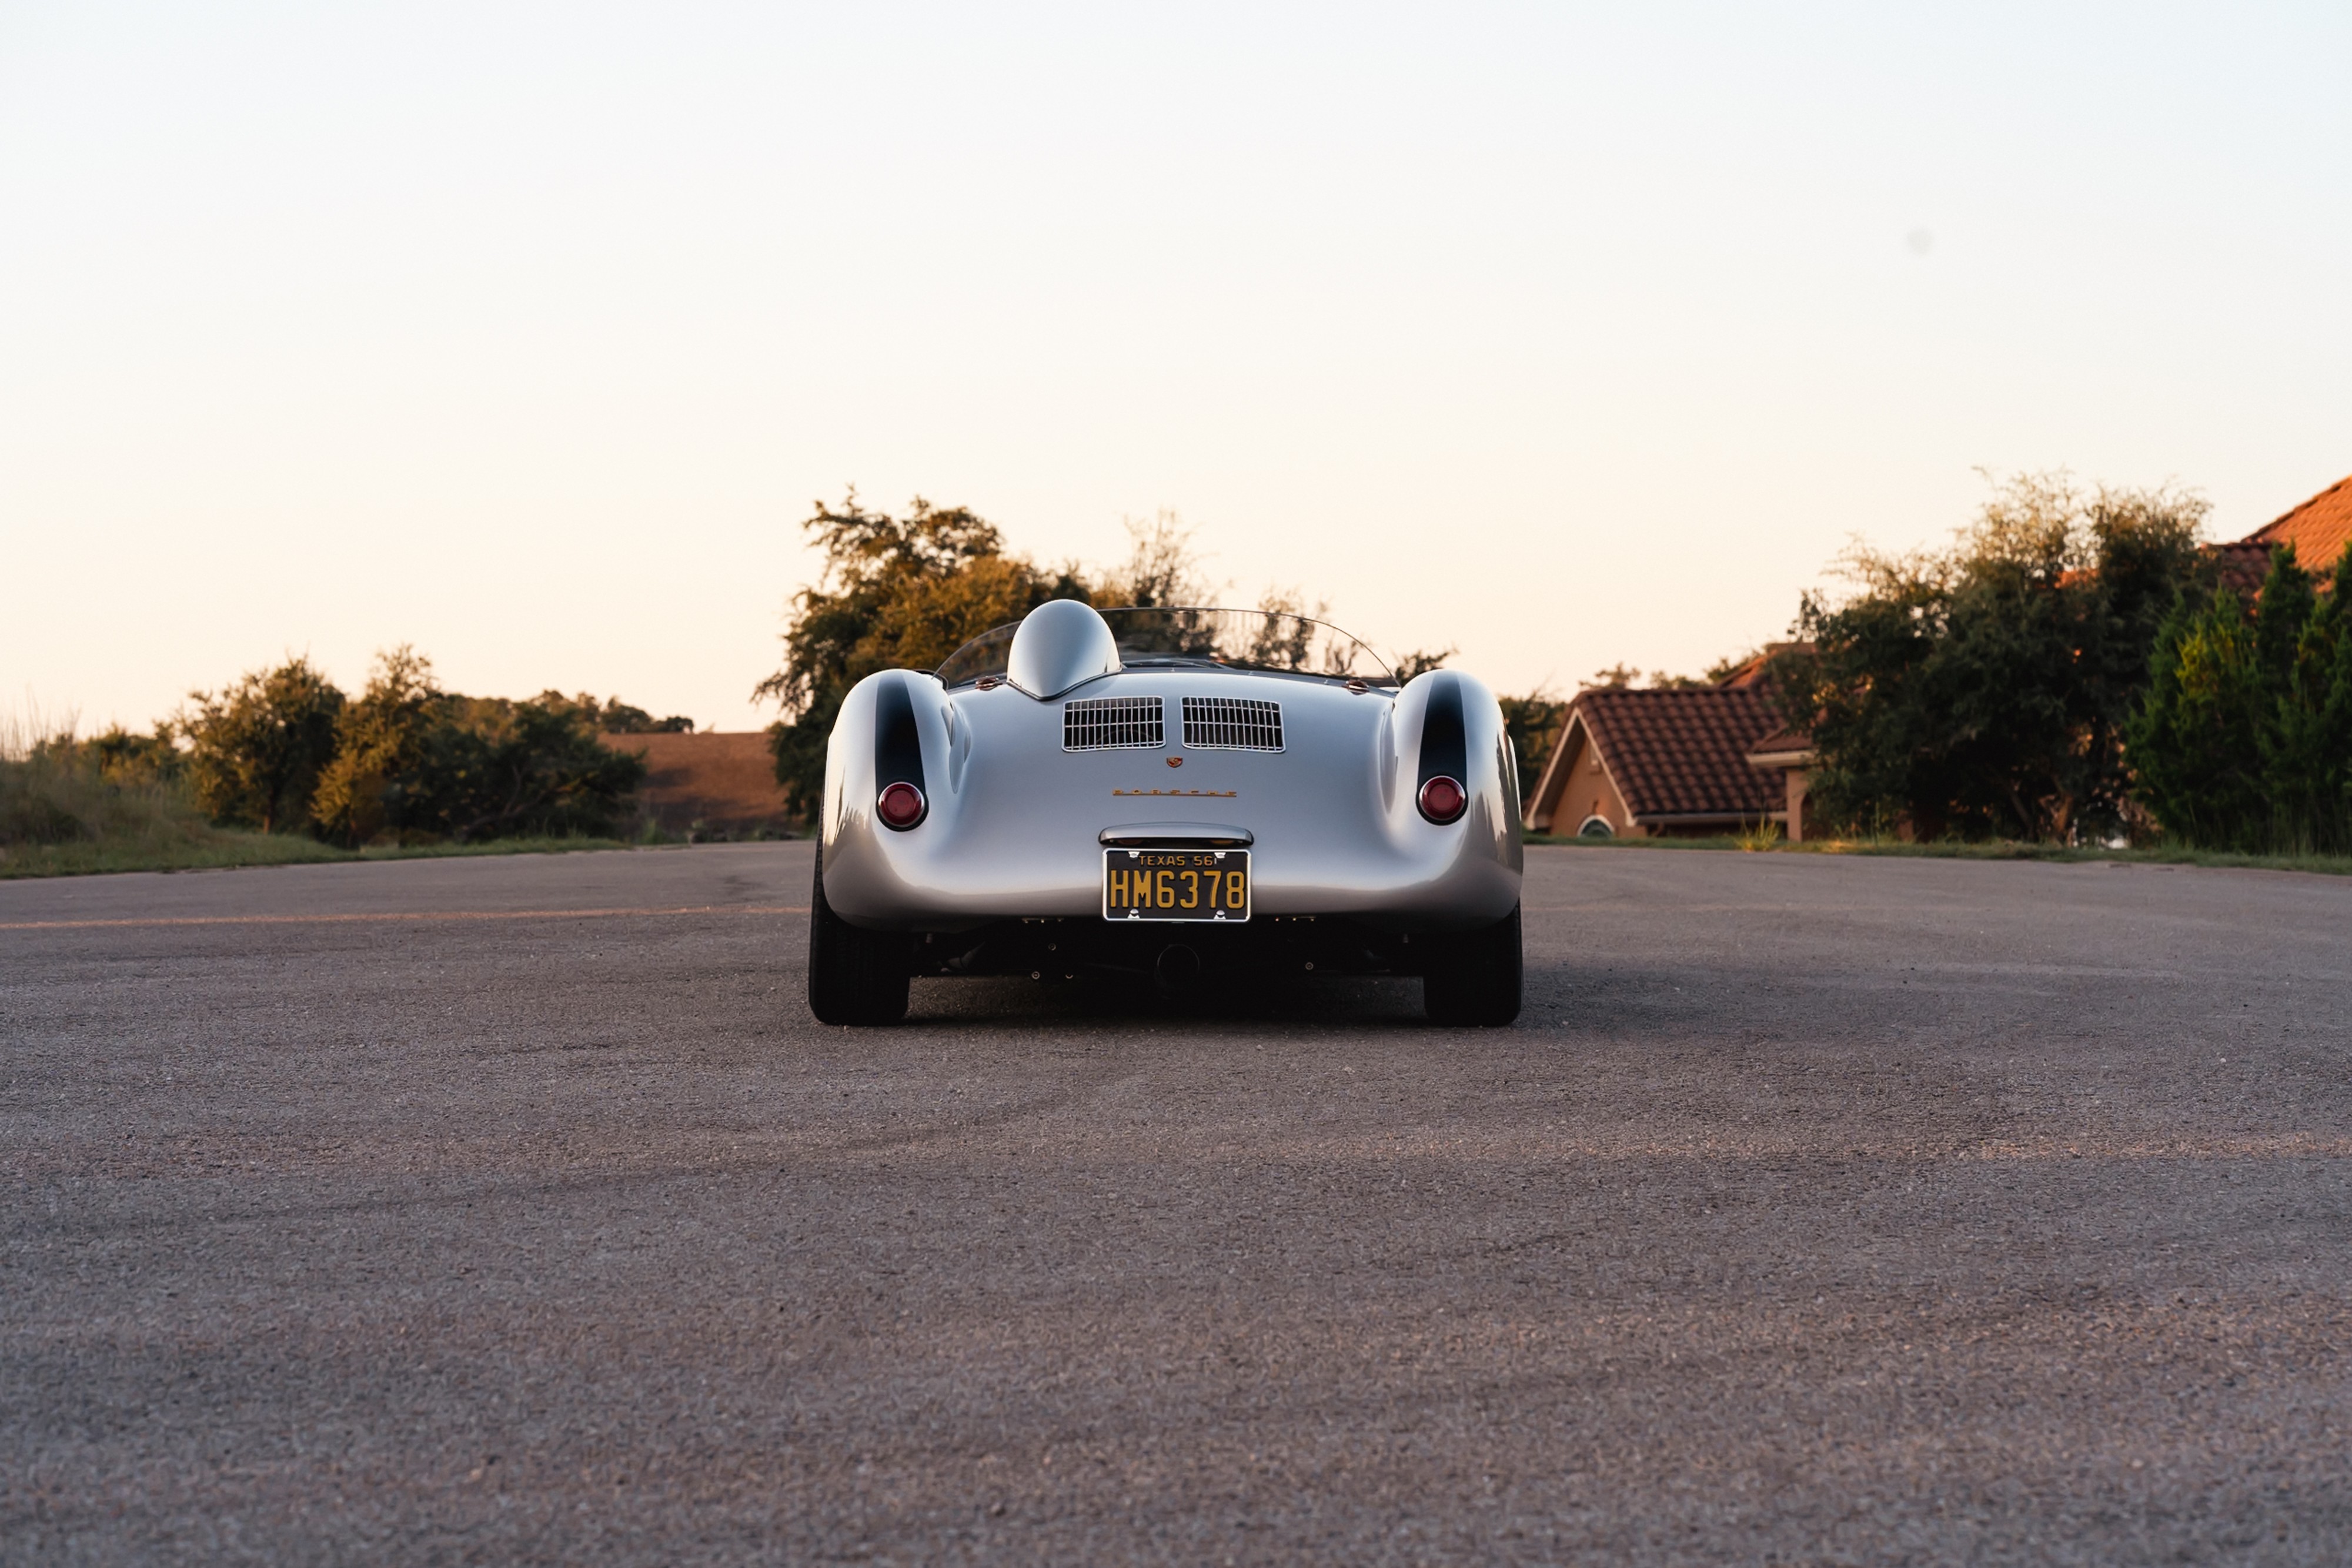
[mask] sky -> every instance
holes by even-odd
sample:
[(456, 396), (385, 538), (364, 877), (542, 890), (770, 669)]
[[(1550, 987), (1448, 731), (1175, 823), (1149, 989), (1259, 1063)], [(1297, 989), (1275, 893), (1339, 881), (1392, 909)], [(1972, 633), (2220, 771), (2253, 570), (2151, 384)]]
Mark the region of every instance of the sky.
[(819, 570), (799, 527), (818, 499), (971, 506), (1040, 561), (1116, 561), (1126, 519), (1178, 513), (1230, 601), (1291, 586), (1382, 649), (1440, 648), (1501, 691), (1570, 690), (1604, 664), (1686, 672), (1778, 636), (1850, 539), (1898, 549), (1948, 539), (2002, 474), (2064, 468), (2084, 483), (2190, 486), (2212, 503), (2211, 538), (2239, 537), (2352, 471), (2352, 7), (2339, 5), (965, 5), (0, 4), (0, 711), (93, 727), (152, 722), (194, 690), (301, 652), (356, 692), (376, 649), (413, 643), (453, 689), (489, 695), (590, 690), (725, 730), (761, 727), (788, 599)]

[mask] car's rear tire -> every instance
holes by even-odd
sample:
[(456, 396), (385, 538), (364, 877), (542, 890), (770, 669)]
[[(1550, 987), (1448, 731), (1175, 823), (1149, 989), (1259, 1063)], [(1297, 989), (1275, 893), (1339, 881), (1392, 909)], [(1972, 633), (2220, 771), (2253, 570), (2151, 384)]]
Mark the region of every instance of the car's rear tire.
[(1521, 911), (1516, 904), (1508, 916), (1487, 928), (1449, 937), (1435, 943), (1423, 972), (1424, 1009), (1430, 1022), (1444, 1026), (1504, 1027), (1514, 1021), (1520, 1011), (1522, 993)]
[(867, 931), (849, 925), (832, 910), (824, 894), (822, 844), (817, 850), (809, 943), (808, 1000), (811, 1010), (821, 1022), (837, 1025), (878, 1025), (899, 1021), (906, 1013), (910, 997), (907, 939), (896, 934)]

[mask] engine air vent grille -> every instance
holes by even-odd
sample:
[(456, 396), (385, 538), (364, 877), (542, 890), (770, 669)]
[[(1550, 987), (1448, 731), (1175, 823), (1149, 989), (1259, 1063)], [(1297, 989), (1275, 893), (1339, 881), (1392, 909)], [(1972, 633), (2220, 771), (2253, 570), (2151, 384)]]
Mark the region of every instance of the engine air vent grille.
[(1151, 696), (1090, 699), (1068, 702), (1064, 705), (1064, 748), (1067, 751), (1129, 747), (1155, 748), (1164, 745), (1163, 699)]
[(1277, 751), (1285, 749), (1280, 704), (1266, 700), (1189, 696), (1182, 699), (1183, 740), (1187, 747), (1254, 749)]

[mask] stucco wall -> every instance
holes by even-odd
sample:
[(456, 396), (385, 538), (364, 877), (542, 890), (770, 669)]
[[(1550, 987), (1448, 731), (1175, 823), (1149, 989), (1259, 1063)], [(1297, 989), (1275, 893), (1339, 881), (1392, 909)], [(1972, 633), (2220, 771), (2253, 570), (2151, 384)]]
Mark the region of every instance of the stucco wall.
[(1631, 815), (1605, 769), (1601, 768), (1588, 731), (1580, 723), (1573, 725), (1561, 744), (1569, 748), (1563, 758), (1563, 771), (1553, 775), (1554, 790), (1549, 797), (1549, 815), (1538, 822), (1538, 831), (1560, 836), (1574, 835), (1587, 817), (1599, 815), (1606, 819), (1619, 836), (1634, 837), (1646, 836), (1643, 830), (1631, 821)]

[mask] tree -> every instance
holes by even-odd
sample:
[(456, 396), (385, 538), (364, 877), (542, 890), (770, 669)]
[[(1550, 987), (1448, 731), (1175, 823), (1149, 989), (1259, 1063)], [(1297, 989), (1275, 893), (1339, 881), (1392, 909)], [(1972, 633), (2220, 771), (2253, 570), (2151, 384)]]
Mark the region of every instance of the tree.
[(389, 836), (406, 841), (473, 841), (517, 835), (600, 835), (611, 833), (646, 772), (643, 757), (605, 747), (599, 738), (601, 713), (596, 705), (550, 693), (524, 701), (462, 696), (441, 690), (426, 659), (405, 645), (379, 654), (368, 688), (346, 708), (339, 730), (340, 748), (318, 791), (320, 821), (328, 835), (354, 846)]
[(2168, 837), (2193, 845), (2244, 851), (2352, 851), (2352, 547), (2336, 565), (2326, 594), (2285, 546), (2275, 551), (2263, 585), (2252, 602), (2228, 590), (2182, 596), (2161, 627), (2151, 659), (2151, 683), (2126, 731), (2140, 798)]
[[(2352, 542), (2330, 572), (2331, 587), (2324, 597), (2315, 595), (2307, 577), (2303, 596), (2303, 626), (2264, 667), (2274, 695), (2274, 725), (2262, 737), (2264, 774), (2279, 842), (2284, 846), (2352, 853)], [(2291, 547), (2273, 561), (2273, 577), (2280, 577), (2292, 562)], [(2265, 586), (2263, 609), (2268, 613), (2271, 591)]]
[(1523, 802), (1531, 799), (1544, 767), (1559, 739), (1566, 716), (1568, 705), (1543, 689), (1523, 696), (1502, 696), (1498, 698), (1507, 733), (1512, 743), (1517, 760), (1519, 797)]
[[(1193, 530), (1185, 526), (1177, 513), (1163, 508), (1149, 522), (1127, 517), (1122, 525), (1129, 538), (1129, 555), (1122, 567), (1107, 574), (1091, 591), (1091, 601), (1099, 608), (1120, 607), (1151, 608), (1211, 605), (1219, 592), (1201, 573), (1201, 557), (1193, 543)], [(1265, 597), (1270, 604), (1290, 605), (1289, 613), (1301, 613), (1295, 606), (1299, 595), (1295, 589), (1286, 594), (1275, 591)]]
[(323, 835), (351, 846), (365, 844), (407, 825), (407, 792), (422, 760), (436, 706), (444, 696), (433, 676), (430, 661), (404, 644), (378, 653), (366, 689), (341, 714), (337, 728), (337, 752), (318, 788), (316, 812)]
[(583, 693), (571, 698), (551, 689), (541, 693), (536, 701), (551, 706), (576, 709), (588, 727), (600, 733), (636, 735), (693, 733), (695, 722), (687, 716), (672, 716), (656, 719), (648, 710), (630, 705), (614, 696), (600, 703), (593, 695)]
[(1414, 650), (1399, 653), (1391, 662), (1392, 672), (1400, 682), (1409, 682), (1423, 674), (1441, 668), (1459, 652), (1456, 647), (1449, 645), (1436, 650)]
[[(777, 778), (795, 811), (813, 816), (822, 795), (826, 744), (844, 696), (864, 676), (886, 668), (934, 668), (964, 642), (1054, 599), (1097, 600), (1073, 567), (1052, 573), (1005, 551), (1000, 531), (967, 507), (938, 508), (918, 497), (902, 519), (861, 507), (853, 490), (837, 508), (820, 503), (803, 525), (824, 549), (826, 568), (819, 583), (796, 594), (786, 632), (784, 664), (757, 686), (754, 696), (778, 700), (785, 716), (770, 731)], [(1166, 543), (1172, 520), (1163, 517), (1159, 534), (1137, 538), (1145, 581), (1127, 587), (1129, 594), (1178, 585), (1183, 574), (1170, 562)]]
[(250, 673), (219, 694), (191, 693), (192, 708), (176, 724), (190, 742), (185, 769), (199, 805), (218, 822), (260, 828), (265, 832), (304, 831), (310, 823), (310, 802), (319, 777), (334, 755), (336, 723), (345, 696), (302, 655), (274, 669)]
[(560, 697), (556, 701), (445, 696), (423, 738), (422, 757), (414, 770), (397, 781), (401, 828), (461, 841), (518, 836), (609, 835), (647, 771), (644, 756), (606, 747), (580, 709)]
[(1621, 663), (1598, 670), (1585, 684), (1588, 689), (1632, 690), (1638, 683), (1646, 685), (1648, 689), (1695, 689), (1717, 685), (1738, 671), (1754, 654), (1720, 659), (1701, 676), (1680, 675), (1664, 670), (1653, 671), (1645, 677), (1640, 668)]
[(2168, 608), (2202, 570), (2194, 538), (2206, 503), (2173, 490), (2078, 492), (2063, 476), (2021, 476), (2003, 483), (1952, 549), (1899, 557), (1857, 549), (1843, 562), (1856, 591), (1840, 603), (1807, 593), (1795, 631), (1801, 643), (1777, 653), (1771, 666), (1783, 712), (1792, 727), (1809, 731), (1822, 759), (1810, 799), (1826, 820), (1854, 828), (1906, 823), (1916, 835), (2075, 841), (2114, 833), (2132, 814), (2122, 730), (2147, 679), (2148, 653)]

